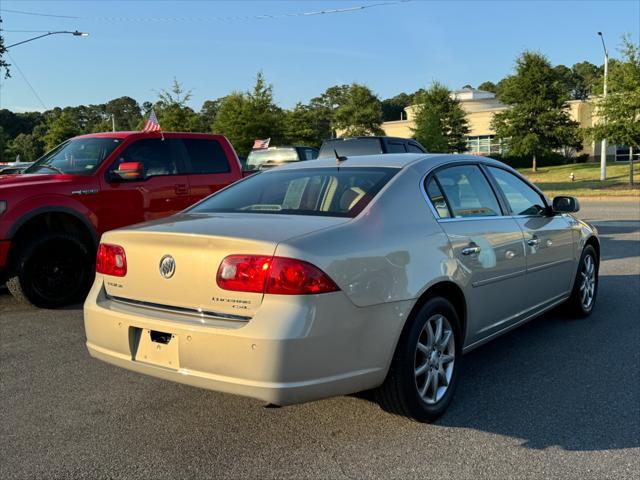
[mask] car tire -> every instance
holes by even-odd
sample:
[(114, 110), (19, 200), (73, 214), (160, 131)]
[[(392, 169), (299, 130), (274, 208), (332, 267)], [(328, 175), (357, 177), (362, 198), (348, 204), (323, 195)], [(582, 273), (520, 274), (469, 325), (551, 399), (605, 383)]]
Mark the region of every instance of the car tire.
[(581, 255), (577, 270), (572, 292), (565, 305), (567, 313), (571, 316), (577, 318), (583, 318), (589, 316), (592, 312), (595, 305), (598, 291), (599, 261), (598, 255), (592, 245), (586, 245)]
[(67, 234), (55, 233), (49, 233), (30, 241), (18, 252), (14, 276), (9, 279), (6, 284), (11, 294), (19, 301), (43, 308), (57, 308), (69, 305), (82, 300), (87, 294), (93, 279), (93, 259), (86, 245), (76, 238)]
[[(453, 305), (444, 297), (433, 297), (425, 302), (405, 327), (399, 341), (387, 376), (382, 386), (377, 389), (376, 394), (378, 402), (384, 410), (422, 422), (432, 422), (442, 415), (451, 402), (455, 391), (462, 354), (462, 338), (459, 318)], [(442, 327), (438, 333), (438, 319), (443, 319)], [(433, 375), (438, 375), (434, 381)]]

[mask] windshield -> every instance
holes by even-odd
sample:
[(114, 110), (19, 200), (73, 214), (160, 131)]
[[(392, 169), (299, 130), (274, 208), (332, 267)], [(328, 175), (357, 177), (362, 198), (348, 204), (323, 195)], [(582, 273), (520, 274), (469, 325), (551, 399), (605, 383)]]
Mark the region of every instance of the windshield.
[(319, 153), (318, 158), (327, 158), (336, 156), (335, 155), (334, 149), (339, 156), (353, 156), (379, 154), (383, 153), (380, 139), (371, 137), (373, 138), (363, 138), (343, 139), (327, 140), (323, 142)]
[(255, 150), (251, 151), (247, 158), (246, 166), (246, 170), (258, 170), (264, 163), (276, 163), (292, 161), (298, 161), (298, 155), (295, 148), (273, 148), (269, 149)]
[(24, 171), (25, 174), (40, 173), (49, 173), (53, 174), (58, 173), (67, 174), (88, 175), (92, 174), (96, 169), (110, 154), (121, 142), (121, 139), (100, 137), (101, 138), (85, 138), (68, 140), (47, 153)]
[(367, 205), (398, 170), (391, 168), (378, 168), (350, 167), (346, 168), (327, 167), (289, 170), (272, 170), (254, 175), (208, 198), (191, 209), (190, 213), (254, 213), (354, 217)]

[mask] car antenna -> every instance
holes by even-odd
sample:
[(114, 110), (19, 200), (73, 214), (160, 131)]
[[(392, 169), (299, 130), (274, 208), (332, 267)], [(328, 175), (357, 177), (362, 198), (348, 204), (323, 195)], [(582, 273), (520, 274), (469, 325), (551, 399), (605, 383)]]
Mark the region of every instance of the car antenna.
[(347, 160), (347, 157), (345, 156), (341, 156), (337, 153), (336, 149), (333, 149), (335, 155), (336, 161), (338, 168), (339, 169), (341, 162), (343, 162)]

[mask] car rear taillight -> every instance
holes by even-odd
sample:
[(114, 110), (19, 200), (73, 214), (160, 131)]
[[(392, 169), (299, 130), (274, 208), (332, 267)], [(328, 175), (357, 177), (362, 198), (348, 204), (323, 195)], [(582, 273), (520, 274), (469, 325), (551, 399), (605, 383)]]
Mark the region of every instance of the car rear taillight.
[(226, 290), (250, 292), (263, 292), (266, 278), (271, 263), (272, 257), (264, 256), (240, 255), (232, 255), (224, 258), (218, 270), (217, 277), (217, 283), (219, 287)]
[(226, 290), (272, 294), (295, 295), (316, 294), (332, 292), (339, 290), (336, 284), (322, 271), (310, 263), (295, 259), (288, 258), (246, 255), (232, 255), (225, 258), (218, 269), (217, 278), (218, 286)]
[(96, 272), (107, 275), (120, 277), (124, 277), (127, 272), (127, 268), (126, 255), (123, 247), (117, 245), (101, 243), (98, 248), (96, 263)]

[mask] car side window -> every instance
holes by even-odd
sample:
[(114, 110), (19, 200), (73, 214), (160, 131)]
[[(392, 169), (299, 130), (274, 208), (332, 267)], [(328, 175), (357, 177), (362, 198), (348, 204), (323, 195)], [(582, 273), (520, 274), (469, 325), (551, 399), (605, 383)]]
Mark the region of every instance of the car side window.
[(387, 145), (387, 153), (406, 153), (406, 150), (404, 144), (400, 142), (388, 142)]
[(496, 181), (503, 193), (513, 214), (516, 215), (541, 215), (546, 211), (545, 202), (542, 196), (521, 179), (511, 173), (500, 168), (492, 167), (487, 168)]
[(440, 188), (435, 179), (436, 178), (431, 177), (427, 183), (426, 190), (428, 195), (431, 202), (438, 214), (439, 218), (450, 218), (451, 216), (443, 194)]
[(183, 139), (182, 141), (187, 151), (190, 162), (189, 174), (207, 174), (226, 173), (230, 171), (230, 166), (226, 155), (221, 145), (217, 140), (209, 139)]
[(406, 147), (407, 147), (407, 151), (410, 153), (424, 153), (422, 149), (420, 149), (417, 145), (410, 143), (408, 143)]
[(498, 216), (502, 215), (499, 203), (487, 179), (477, 165), (462, 165), (443, 169), (437, 172), (436, 176), (445, 196), (454, 217), (458, 218), (492, 216)]
[(116, 170), (121, 163), (134, 162), (142, 163), (144, 179), (155, 176), (176, 175), (181, 173), (172, 139), (167, 139), (163, 140), (159, 138), (157, 139), (144, 139), (138, 140), (129, 145), (118, 157), (118, 159), (111, 165), (110, 171)]

